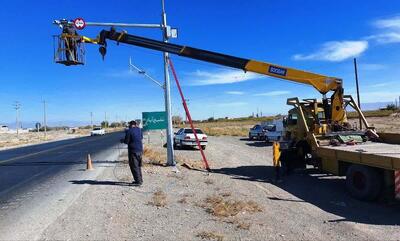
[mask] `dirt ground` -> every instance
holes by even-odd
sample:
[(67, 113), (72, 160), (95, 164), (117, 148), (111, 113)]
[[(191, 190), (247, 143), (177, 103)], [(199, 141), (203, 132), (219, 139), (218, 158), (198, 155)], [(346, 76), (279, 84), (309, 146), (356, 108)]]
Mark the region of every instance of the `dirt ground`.
[[(344, 179), (335, 177), (310, 170), (285, 177), (282, 183), (274, 183), (274, 170), (271, 166), (271, 147), (261, 142), (251, 142), (239, 137), (210, 137), (206, 153), (213, 171), (212, 173), (188, 169), (178, 165), (180, 172), (176, 173), (172, 167), (145, 165), (143, 170), (144, 184), (141, 188), (128, 185), (132, 178), (125, 160), (127, 155), (121, 155), (120, 163), (107, 169), (94, 180), (70, 180), (75, 185), (85, 185), (89, 187), (58, 219), (44, 231), (40, 239), (51, 240), (80, 240), (84, 239), (97, 240), (269, 240), (399, 240), (400, 234), (399, 204), (383, 200), (374, 203), (360, 202), (349, 197), (344, 188)], [(176, 150), (177, 157), (193, 160), (200, 160), (199, 150)], [(154, 134), (151, 145), (154, 150), (165, 152), (158, 136)]]
[(391, 116), (385, 117), (368, 117), (367, 120), (369, 124), (375, 127), (378, 131), (378, 132), (395, 133), (400, 133), (400, 113), (395, 113), (397, 114), (392, 114)]

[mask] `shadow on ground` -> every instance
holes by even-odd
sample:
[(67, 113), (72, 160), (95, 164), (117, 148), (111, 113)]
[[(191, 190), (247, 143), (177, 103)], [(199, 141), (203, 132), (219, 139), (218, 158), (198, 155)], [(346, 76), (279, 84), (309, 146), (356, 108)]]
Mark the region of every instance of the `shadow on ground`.
[(365, 202), (356, 200), (350, 197), (345, 188), (345, 179), (337, 177), (327, 174), (323, 174), (314, 169), (309, 169), (283, 177), (283, 182), (279, 183), (274, 183), (275, 175), (275, 169), (271, 166), (238, 166), (240, 167), (229, 168), (213, 169), (213, 172), (230, 176), (235, 179), (240, 179), (255, 182), (270, 183), (295, 196), (301, 200), (291, 199), (282, 199), (278, 197), (266, 197), (274, 201), (305, 202), (310, 203), (325, 211), (341, 217), (341, 218), (326, 221), (331, 222), (341, 222), (348, 221), (368, 224), (385, 225), (400, 225), (399, 213), (400, 209), (400, 204), (392, 201), (384, 200), (379, 200), (375, 202)]
[(268, 143), (264, 141), (260, 142), (247, 142), (246, 145), (253, 147), (267, 147), (272, 146), (272, 143), (269, 143), (268, 141)]
[(68, 182), (72, 182), (70, 183), (75, 184), (81, 185), (83, 184), (96, 185), (103, 185), (120, 186), (132, 186), (132, 183), (130, 182), (111, 181), (106, 181), (88, 180), (72, 180)]
[(272, 146), (272, 142), (267, 142), (264, 140), (251, 140), (248, 138), (241, 138), (238, 140), (242, 141), (246, 141), (246, 143), (245, 144), (249, 146), (256, 147), (265, 147)]

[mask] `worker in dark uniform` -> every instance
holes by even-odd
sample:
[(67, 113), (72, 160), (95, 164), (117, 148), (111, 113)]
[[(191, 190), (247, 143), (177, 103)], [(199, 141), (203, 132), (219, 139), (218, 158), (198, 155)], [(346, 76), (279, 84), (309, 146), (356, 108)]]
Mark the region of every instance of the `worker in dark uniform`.
[(134, 180), (133, 184), (140, 186), (143, 182), (141, 168), (142, 164), (143, 144), (142, 142), (143, 136), (141, 129), (137, 125), (136, 121), (131, 121), (129, 124), (129, 129), (125, 133), (125, 137), (123, 142), (128, 145), (128, 154), (129, 164)]
[(65, 40), (65, 49), (66, 57), (67, 61), (76, 62), (77, 60), (77, 48), (76, 43), (78, 34), (74, 26), (73, 25), (68, 23), (69, 24), (64, 25), (62, 33), (68, 35), (68, 36)]

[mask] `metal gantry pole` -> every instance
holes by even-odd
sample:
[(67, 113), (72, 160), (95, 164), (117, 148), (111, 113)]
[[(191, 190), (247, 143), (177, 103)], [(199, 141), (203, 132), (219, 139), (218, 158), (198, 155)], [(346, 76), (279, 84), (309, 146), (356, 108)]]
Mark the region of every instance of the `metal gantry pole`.
[[(165, 97), (165, 106), (167, 117), (167, 165), (174, 166), (176, 165), (174, 158), (173, 139), (173, 134), (172, 115), (170, 89), (170, 82), (168, 65), (169, 54), (166, 52), (163, 53), (164, 63), (164, 69), (165, 89), (164, 93)], [(165, 8), (165, 1), (161, 0), (162, 6), (162, 22), (163, 36), (163, 40), (166, 44), (168, 42), (167, 27), (167, 22)]]

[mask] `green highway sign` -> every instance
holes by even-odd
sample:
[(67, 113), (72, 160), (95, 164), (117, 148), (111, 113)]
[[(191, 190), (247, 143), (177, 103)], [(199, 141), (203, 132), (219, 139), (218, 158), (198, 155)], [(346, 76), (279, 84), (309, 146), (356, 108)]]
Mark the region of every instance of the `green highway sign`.
[(167, 116), (165, 111), (160, 111), (162, 112), (142, 112), (143, 130), (146, 131), (151, 130), (155, 130), (166, 129), (167, 127)]

